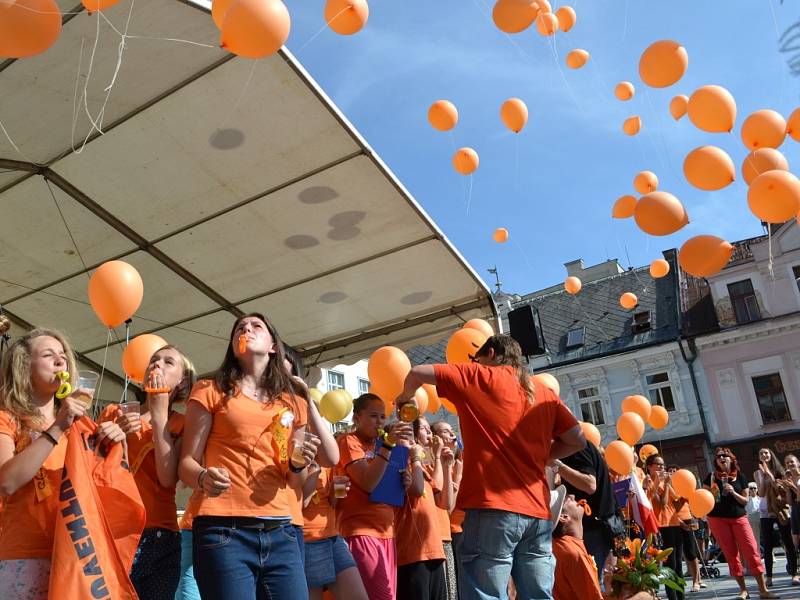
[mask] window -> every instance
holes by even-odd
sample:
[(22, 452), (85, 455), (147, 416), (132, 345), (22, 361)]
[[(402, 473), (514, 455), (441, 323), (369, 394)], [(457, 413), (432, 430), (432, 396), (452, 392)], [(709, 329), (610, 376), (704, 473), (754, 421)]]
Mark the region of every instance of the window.
[(651, 329), (651, 312), (647, 310), (634, 313), (632, 325), (632, 333), (635, 334), (643, 332)]
[(342, 432), (343, 433), (347, 433), (350, 429), (351, 424), (345, 421), (341, 421), (332, 425), (333, 432), (334, 434)]
[(780, 374), (774, 372), (773, 374), (765, 375), (752, 378), (753, 385), (760, 413), (764, 424), (791, 420), (786, 398), (782, 384)]
[(582, 346), (584, 345), (585, 335), (585, 326), (581, 326), (581, 327), (569, 330), (567, 335), (566, 348), (570, 348)]
[(602, 402), (598, 394), (598, 390), (595, 386), (578, 390), (578, 395), (582, 417), (583, 421), (592, 423), (595, 425), (603, 425), (605, 422), (602, 406)]
[(366, 379), (358, 378), (358, 394), (361, 395), (369, 392), (369, 388), (370, 382)]
[(738, 324), (743, 324), (752, 322), (761, 319), (760, 311), (751, 281), (750, 279), (728, 284), (728, 289), (730, 298), (734, 311), (736, 320)]
[(672, 389), (670, 383), (668, 373), (657, 373), (646, 377), (648, 391), (652, 404), (660, 405), (668, 411), (675, 411), (675, 406)]
[(797, 265), (792, 267), (793, 274), (799, 291), (800, 289), (800, 265)]
[(343, 389), (345, 386), (344, 374), (338, 372), (329, 370), (327, 373), (327, 390), (330, 391), (338, 389)]

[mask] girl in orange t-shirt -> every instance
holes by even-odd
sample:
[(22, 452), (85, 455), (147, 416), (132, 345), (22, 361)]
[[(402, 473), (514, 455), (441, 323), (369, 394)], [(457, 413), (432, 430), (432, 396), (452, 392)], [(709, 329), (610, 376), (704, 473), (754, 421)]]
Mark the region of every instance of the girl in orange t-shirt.
[[(443, 544), (445, 553), (445, 576), (447, 587), (448, 600), (458, 600), (459, 596), (458, 587), (457, 541), (461, 535), (464, 511), (437, 507)], [(463, 462), (460, 458), (456, 436), (450, 424), (445, 421), (438, 421), (431, 425), (432, 432), (442, 440), (443, 445), (452, 451), (455, 459), (452, 468), (452, 477), (453, 500), (455, 502), (463, 471)]]
[[(0, 525), (0, 598), (46, 599), (48, 595), (49, 577), (59, 490), (66, 452), (67, 440), (65, 434), (75, 420), (86, 415), (87, 405), (78, 398), (79, 393), (86, 394), (91, 390), (76, 389), (67, 397), (58, 400), (55, 395), (62, 382), (56, 374), (66, 371), (74, 382), (77, 374), (75, 357), (64, 335), (56, 330), (43, 328), (34, 330), (14, 341), (4, 353), (0, 375), (0, 494), (6, 499)], [(120, 428), (112, 423), (103, 423), (97, 428), (98, 444), (104, 440), (119, 442), (125, 437)]]
[[(307, 405), (285, 366), (283, 347), (274, 327), (263, 315), (252, 313), (237, 319), (233, 326), (224, 360), (213, 380), (202, 380), (195, 385), (189, 396), (179, 470), (181, 480), (187, 485), (202, 491), (193, 520), (193, 533), (195, 577), (203, 600), (254, 600), (264, 594), (288, 600), (305, 600), (308, 595), (295, 529), (291, 524), (290, 496), (302, 483), (301, 474), (316, 454), (319, 438), (304, 436), (307, 419)], [(297, 440), (298, 456), (293, 440)]]
[[(412, 449), (409, 457), (412, 477), (411, 487), (407, 490), (406, 501), (397, 518), (398, 576), (398, 600), (446, 600), (447, 594), (445, 571), (445, 555), (439, 521), (439, 507), (450, 511), (454, 505), (454, 497), (452, 485), (452, 466), (455, 458), (451, 449), (442, 446), (440, 439), (434, 437), (427, 421), (423, 416), (414, 420), (414, 430), (417, 443)], [(425, 448), (429, 448), (434, 456), (430, 469), (426, 470), (421, 463)], [(434, 482), (441, 491), (437, 494), (434, 490)]]
[(175, 499), (178, 476), (177, 471), (184, 417), (173, 409), (174, 405), (187, 399), (196, 377), (194, 366), (188, 358), (173, 346), (167, 345), (155, 352), (150, 359), (145, 375), (147, 397), (143, 414), (116, 414), (116, 421), (127, 435), (129, 462), (146, 511), (147, 518), (131, 571), (131, 580), (141, 600), (173, 600), (179, 582), (181, 561), (181, 538), (177, 520), (177, 509)]
[[(665, 462), (660, 454), (652, 454), (646, 459), (645, 466), (647, 473), (644, 483), (645, 491), (653, 506), (654, 513), (658, 522), (664, 548), (674, 548), (672, 552), (666, 561), (666, 565), (680, 574), (683, 560), (682, 551), (683, 545), (682, 532), (675, 504), (681, 499), (671, 486), (671, 476), (666, 470)], [(684, 594), (667, 587), (666, 592), (669, 600), (683, 600)]]

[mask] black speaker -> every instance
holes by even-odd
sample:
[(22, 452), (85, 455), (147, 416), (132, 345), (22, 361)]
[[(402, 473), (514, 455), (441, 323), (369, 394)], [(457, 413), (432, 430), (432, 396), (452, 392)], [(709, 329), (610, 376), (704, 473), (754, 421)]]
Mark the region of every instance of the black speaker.
[(532, 305), (527, 305), (510, 311), (508, 315), (510, 334), (520, 345), (522, 350), (522, 354), (526, 356), (538, 355), (546, 352), (545, 343), (538, 313)]

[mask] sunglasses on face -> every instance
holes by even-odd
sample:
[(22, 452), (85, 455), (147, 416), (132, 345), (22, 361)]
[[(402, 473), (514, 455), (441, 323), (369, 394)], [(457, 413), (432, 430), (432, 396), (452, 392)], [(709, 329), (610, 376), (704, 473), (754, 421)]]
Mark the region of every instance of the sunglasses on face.
[(727, 458), (731, 457), (727, 454), (720, 454), (716, 455), (717, 460), (718, 459), (723, 458)]

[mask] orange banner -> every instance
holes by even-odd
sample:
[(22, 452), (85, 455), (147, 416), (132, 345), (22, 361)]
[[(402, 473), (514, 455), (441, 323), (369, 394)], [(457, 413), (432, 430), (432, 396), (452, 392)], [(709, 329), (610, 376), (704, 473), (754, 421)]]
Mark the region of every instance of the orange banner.
[(108, 448), (95, 448), (96, 423), (85, 417), (73, 424), (68, 433), (68, 443), (59, 494), (59, 511), (57, 515), (51, 569), (49, 599), (68, 597), (72, 600), (112, 599), (117, 600), (139, 600), (128, 575), (145, 521), (145, 512), (132, 475), (124, 458), (122, 444), (115, 444)]

